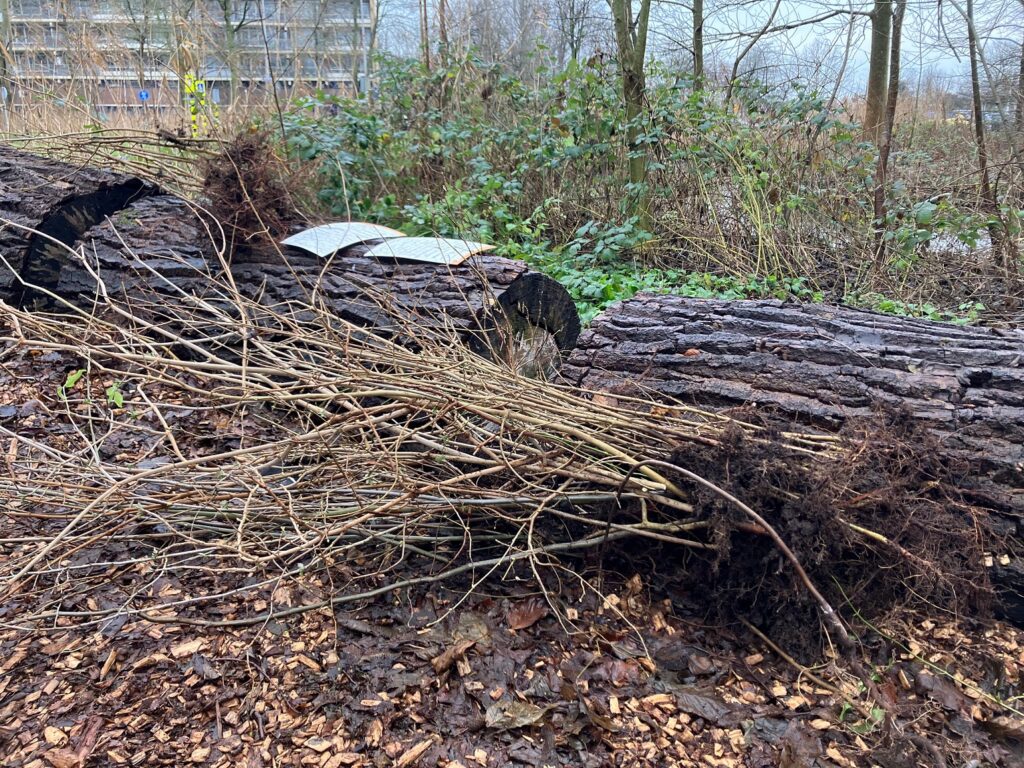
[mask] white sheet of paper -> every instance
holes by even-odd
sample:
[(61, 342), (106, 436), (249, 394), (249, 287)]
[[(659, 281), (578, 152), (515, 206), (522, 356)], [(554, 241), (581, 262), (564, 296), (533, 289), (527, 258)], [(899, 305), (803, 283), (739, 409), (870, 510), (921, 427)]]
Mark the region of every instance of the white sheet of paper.
[(496, 246), (466, 240), (429, 237), (406, 237), (395, 240), (388, 240), (373, 247), (365, 254), (378, 259), (387, 258), (411, 260), (446, 265), (458, 265), (473, 255), (491, 250)]
[(281, 241), (283, 245), (299, 248), (322, 258), (326, 258), (341, 249), (370, 240), (400, 238), (404, 237), (403, 233), (383, 226), (361, 222), (338, 222), (314, 227), (291, 236)]

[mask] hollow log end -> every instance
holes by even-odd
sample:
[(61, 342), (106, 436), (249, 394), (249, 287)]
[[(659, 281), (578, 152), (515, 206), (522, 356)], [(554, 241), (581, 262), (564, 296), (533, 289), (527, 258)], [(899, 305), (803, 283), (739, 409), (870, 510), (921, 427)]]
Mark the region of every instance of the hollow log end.
[(484, 335), (483, 344), (487, 350), (476, 349), (488, 356), (502, 359), (527, 376), (546, 378), (558, 370), (564, 357), (574, 348), (581, 329), (579, 315), (571, 297), (563, 286), (551, 278), (537, 272), (526, 272), (514, 280), (497, 298), (490, 312), (488, 333)]

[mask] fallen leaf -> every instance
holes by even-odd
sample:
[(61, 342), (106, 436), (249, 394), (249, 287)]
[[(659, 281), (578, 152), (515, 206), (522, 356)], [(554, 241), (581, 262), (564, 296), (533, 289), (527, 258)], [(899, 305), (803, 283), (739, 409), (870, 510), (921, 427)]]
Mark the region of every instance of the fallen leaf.
[(944, 677), (933, 674), (925, 670), (921, 670), (917, 675), (917, 684), (919, 692), (927, 694), (931, 698), (937, 701), (946, 709), (954, 712), (965, 711), (969, 708), (967, 700), (954, 684)]
[(696, 676), (708, 675), (712, 673), (716, 670), (714, 663), (709, 657), (701, 655), (693, 655), (688, 660), (687, 665), (690, 673)]
[(68, 736), (61, 730), (52, 726), (48, 726), (44, 728), (43, 734), (44, 740), (51, 746), (62, 747), (68, 743)]
[(193, 671), (207, 681), (219, 679), (221, 674), (205, 657), (197, 653), (192, 656), (191, 664)]
[(1001, 716), (991, 719), (981, 720), (980, 725), (991, 734), (997, 738), (1006, 741), (1017, 742), (1024, 745), (1024, 719)]
[(461, 657), (471, 648), (477, 643), (476, 639), (469, 638), (459, 641), (431, 660), (432, 667), (437, 674), (441, 674), (446, 671)]
[[(782, 746), (779, 763), (780, 768), (802, 768), (815, 764), (815, 759), (822, 754), (822, 745), (820, 739), (801, 722), (795, 720), (790, 722), (782, 738)], [(815, 722), (824, 722), (828, 728), (828, 721), (821, 721), (812, 721), (811, 727), (816, 727)]]
[(531, 598), (519, 602), (506, 613), (509, 628), (513, 630), (527, 629), (549, 613), (548, 603), (539, 598)]
[(731, 712), (731, 708), (721, 699), (695, 691), (674, 688), (677, 707), (681, 712), (700, 717), (709, 722), (715, 723)]
[(508, 699), (504, 699), (488, 706), (485, 712), (485, 723), (488, 728), (503, 730), (525, 727), (537, 723), (544, 715), (546, 710), (533, 704)]

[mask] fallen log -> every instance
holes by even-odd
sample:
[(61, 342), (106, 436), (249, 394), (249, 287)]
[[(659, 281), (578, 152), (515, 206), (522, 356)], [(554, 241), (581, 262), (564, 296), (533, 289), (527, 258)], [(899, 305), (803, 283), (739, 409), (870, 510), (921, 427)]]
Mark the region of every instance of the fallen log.
[(614, 396), (644, 396), (722, 411), (752, 406), (785, 422), (837, 432), (851, 419), (871, 417), (880, 406), (906, 409), (915, 421), (935, 434), (944, 453), (971, 464), (976, 490), (1002, 507), (1024, 512), (1024, 330), (969, 327), (903, 318), (844, 308), (765, 301), (710, 301), (658, 295), (641, 295), (605, 311), (583, 335), (561, 374), (574, 384)]
[(14, 272), (30, 282), (51, 283), (64, 258), (64, 246), (74, 245), (85, 231), (138, 198), (156, 192), (153, 186), (137, 177), (50, 160), (6, 147), (0, 147), (0, 254), (11, 268), (5, 268), (0, 262), (0, 297), (7, 299), (21, 296), (21, 283)]
[(322, 305), (347, 322), (399, 336), (407, 326), (420, 329), (450, 327), (462, 335), (475, 351), (486, 355), (511, 357), (526, 373), (538, 373), (556, 368), (561, 353), (571, 350), (579, 333), (579, 318), (570, 296), (559, 283), (533, 270), (524, 263), (484, 253), (454, 267), (366, 257), (367, 245), (357, 245), (340, 252), (327, 262), (298, 250), (281, 250), (267, 246), (238, 246), (231, 255), (224, 252), (224, 239), (213, 219), (179, 197), (156, 195), (135, 200), (114, 215), (82, 233), (77, 240), (81, 259), (64, 248), (57, 269), (27, 271), (35, 276), (34, 284), (63, 297), (86, 303), (96, 297), (98, 275), (107, 289), (130, 297), (152, 289), (166, 295), (181, 291), (207, 297), (211, 283), (205, 273), (218, 274), (226, 263), (233, 282), (244, 296), (281, 309), (291, 306), (308, 315), (310, 306)]
[[(913, 423), (934, 437), (932, 444), (972, 504), (988, 513), (987, 520), (996, 536), (1024, 539), (1024, 330), (959, 326), (843, 308), (767, 301), (714, 301), (662, 295), (643, 294), (617, 304), (595, 319), (560, 372), (567, 381), (613, 399), (636, 397), (692, 406), (739, 416), (747, 415), (779, 427), (838, 433), (860, 422), (867, 423), (883, 408), (906, 414)], [(1024, 618), (1024, 568), (997, 564), (990, 573), (1003, 598), (1005, 613)]]

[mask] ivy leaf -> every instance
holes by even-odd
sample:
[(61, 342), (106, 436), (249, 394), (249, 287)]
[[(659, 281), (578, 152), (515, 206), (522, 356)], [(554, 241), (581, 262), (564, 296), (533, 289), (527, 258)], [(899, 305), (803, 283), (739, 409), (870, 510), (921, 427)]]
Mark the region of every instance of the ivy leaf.
[(124, 399), (123, 394), (120, 389), (119, 384), (117, 382), (106, 388), (105, 393), (109, 404), (117, 408), (122, 408), (124, 404)]

